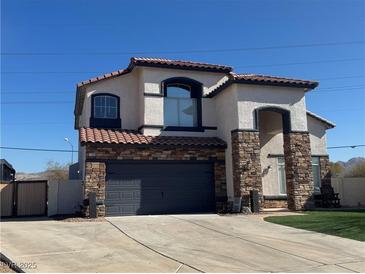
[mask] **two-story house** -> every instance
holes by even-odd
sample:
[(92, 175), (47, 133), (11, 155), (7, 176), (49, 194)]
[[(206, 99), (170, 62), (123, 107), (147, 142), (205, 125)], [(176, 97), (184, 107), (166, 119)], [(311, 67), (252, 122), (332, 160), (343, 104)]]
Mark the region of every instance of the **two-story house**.
[(77, 87), (75, 111), (75, 127), (79, 132), (79, 159), (80, 173), (84, 182), (85, 199), (89, 192), (95, 192), (98, 200), (97, 212), (99, 216), (196, 212), (212, 212), (217, 211), (241, 199), (244, 205), (248, 204), (250, 190), (258, 190), (261, 205), (265, 207), (287, 207), (293, 210), (300, 210), (313, 206), (313, 194), (318, 191), (329, 171), (329, 162), (326, 147), (326, 130), (335, 127), (332, 123), (306, 110), (305, 94), (318, 86), (318, 82), (249, 74), (235, 74), (229, 66), (173, 60), (148, 58), (131, 58), (129, 66), (124, 69), (79, 83)]

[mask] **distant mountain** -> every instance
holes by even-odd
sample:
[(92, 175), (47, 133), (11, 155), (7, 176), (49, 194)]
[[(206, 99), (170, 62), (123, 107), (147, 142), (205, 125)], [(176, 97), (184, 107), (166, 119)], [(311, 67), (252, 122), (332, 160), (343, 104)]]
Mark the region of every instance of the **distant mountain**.
[(350, 169), (356, 165), (361, 163), (365, 163), (365, 158), (363, 157), (354, 157), (356, 158), (352, 158), (346, 162), (342, 161), (335, 162), (341, 165), (346, 169)]
[(331, 170), (332, 176), (339, 177), (365, 177), (365, 158), (363, 157), (356, 157), (351, 159), (346, 162), (342, 161), (339, 161), (335, 163), (331, 163)]
[(60, 181), (67, 180), (68, 178), (69, 168), (68, 164), (61, 164), (57, 162), (51, 161), (49, 161), (45, 170), (40, 172), (29, 173), (23, 172), (16, 172), (15, 176), (17, 181), (18, 180), (47, 180)]

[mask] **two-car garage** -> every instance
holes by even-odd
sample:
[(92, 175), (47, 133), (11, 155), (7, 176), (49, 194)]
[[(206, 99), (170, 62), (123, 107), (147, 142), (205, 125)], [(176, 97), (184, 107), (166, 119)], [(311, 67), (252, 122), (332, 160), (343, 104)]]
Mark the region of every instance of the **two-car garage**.
[(215, 197), (214, 174), (213, 164), (211, 162), (197, 161), (159, 161), (154, 161), (112, 162), (106, 164), (106, 175), (105, 204), (107, 216), (157, 214), (180, 213), (205, 212), (211, 212), (215, 211)]
[(188, 213), (199, 213), (224, 211), (227, 204), (225, 153), (226, 143), (217, 137), (167, 136), (162, 135), (154, 136), (145, 135), (139, 132), (115, 129), (80, 128), (80, 135), (81, 149), (84, 160), (81, 162), (85, 164), (83, 169), (85, 206), (84, 211), (86, 216), (112, 216), (137, 215)]

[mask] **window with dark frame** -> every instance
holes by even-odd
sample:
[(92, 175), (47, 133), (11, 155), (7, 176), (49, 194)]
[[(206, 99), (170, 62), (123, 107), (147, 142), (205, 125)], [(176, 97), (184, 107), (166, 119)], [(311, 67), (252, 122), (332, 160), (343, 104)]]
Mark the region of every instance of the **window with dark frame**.
[(168, 84), (166, 87), (166, 96), (164, 100), (164, 126), (189, 127), (197, 127), (197, 98), (191, 98), (191, 86), (183, 84), (175, 83), (173, 84)]
[(164, 91), (164, 123), (165, 130), (177, 130), (182, 131), (186, 130), (191, 131), (197, 131), (202, 130), (202, 113), (201, 106), (202, 88), (202, 84), (192, 79), (180, 77), (172, 78), (166, 80), (162, 83)]
[(117, 112), (118, 110), (118, 101), (116, 97), (107, 95), (99, 95), (94, 97), (94, 118), (111, 119), (116, 119), (118, 114)]
[(120, 109), (120, 101), (118, 96), (111, 94), (105, 93), (96, 94), (92, 95), (92, 101), (90, 121), (90, 127), (97, 128), (121, 128)]

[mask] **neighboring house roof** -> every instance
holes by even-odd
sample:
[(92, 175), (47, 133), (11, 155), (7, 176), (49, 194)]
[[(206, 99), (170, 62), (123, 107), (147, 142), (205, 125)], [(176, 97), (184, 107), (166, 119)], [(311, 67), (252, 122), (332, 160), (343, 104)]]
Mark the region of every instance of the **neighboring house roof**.
[(314, 112), (307, 111), (307, 115), (317, 120), (318, 120), (327, 125), (328, 128), (333, 128), (337, 126), (332, 122), (313, 113)]
[(6, 166), (13, 172), (15, 172), (15, 170), (11, 164), (9, 162), (4, 159), (0, 159), (0, 165), (2, 166)]
[(318, 86), (318, 82), (309, 80), (302, 80), (289, 78), (269, 76), (264, 75), (248, 74), (237, 74), (231, 72), (228, 79), (223, 83), (208, 94), (207, 97), (213, 97), (218, 94), (232, 84), (236, 83), (260, 85), (279, 86), (297, 87), (300, 88), (313, 89)]
[(226, 147), (226, 143), (222, 140), (218, 138), (214, 137), (192, 137), (170, 136), (147, 136), (137, 132), (138, 131), (130, 131), (115, 129), (107, 129), (85, 128), (80, 128), (79, 131), (80, 143), (102, 143), (115, 144), (146, 145), (169, 146), (185, 146), (208, 147)]

